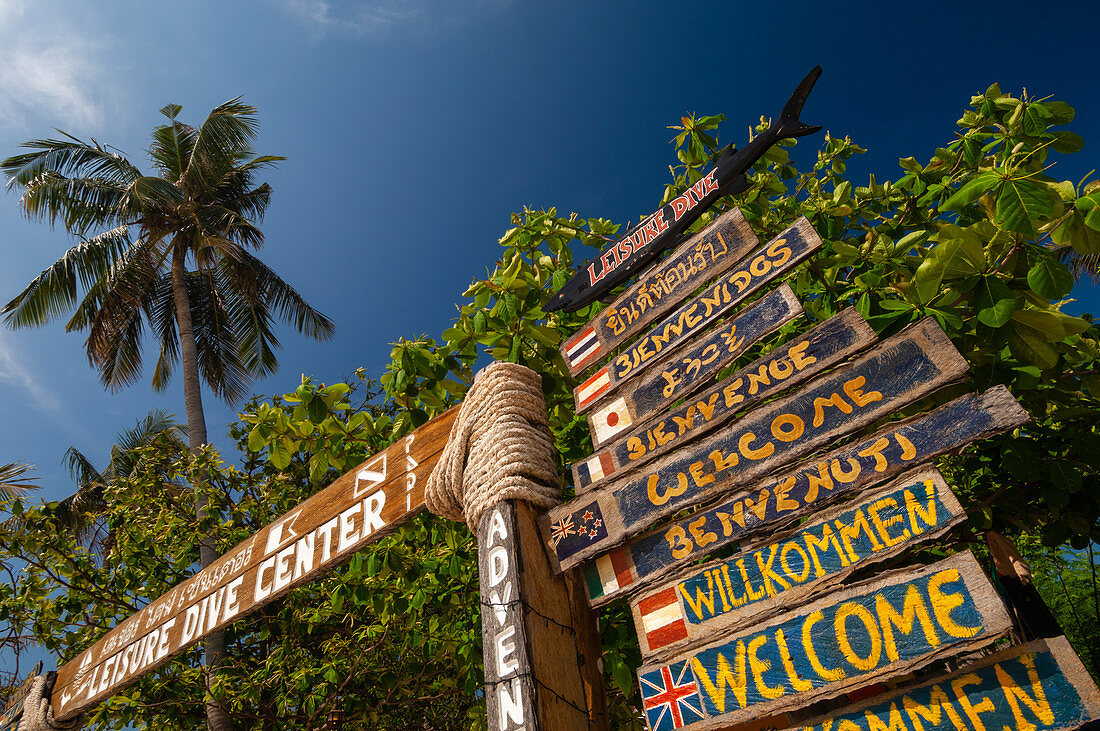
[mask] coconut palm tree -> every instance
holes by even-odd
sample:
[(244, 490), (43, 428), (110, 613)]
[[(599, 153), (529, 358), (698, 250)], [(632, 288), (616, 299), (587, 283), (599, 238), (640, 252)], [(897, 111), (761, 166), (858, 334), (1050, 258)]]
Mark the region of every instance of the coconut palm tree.
[[(334, 325), (253, 254), (265, 240), (258, 226), (270, 200), (271, 186), (256, 183), (256, 175), (285, 158), (255, 155), (252, 144), (258, 132), (257, 110), (237, 98), (217, 106), (197, 129), (178, 120), (180, 105), (167, 105), (160, 111), (169, 121), (154, 128), (148, 154), (156, 174), (145, 175), (117, 149), (60, 132), (60, 138), (29, 141), (22, 146), (31, 150), (0, 162), (11, 188), (23, 189), (20, 203), (29, 218), (64, 225), (77, 242), (0, 311), (11, 328), (38, 327), (72, 311), (66, 330), (87, 332), (86, 353), (105, 386), (112, 390), (134, 383), (142, 373), (142, 344), (148, 327), (160, 350), (152, 376), (153, 389), (164, 390), (178, 364), (181, 370), (190, 449), (195, 454), (208, 442), (199, 381), (204, 381), (214, 394), (231, 403), (243, 396), (254, 378), (275, 372), (278, 342), (272, 327), (276, 317), (316, 340), (330, 338)], [(217, 633), (207, 640), (205, 658), (208, 667), (216, 666), (224, 654), (224, 635)], [(217, 731), (232, 727), (221, 708), (208, 703), (208, 727)], [(211, 540), (200, 547), (200, 563), (204, 568), (217, 557)], [(199, 519), (206, 516), (206, 501), (196, 500)]]
[[(70, 447), (64, 455), (63, 463), (77, 484), (77, 491), (60, 501), (55, 515), (60, 519), (61, 526), (69, 530), (95, 553), (109, 551), (114, 540), (110, 531), (100, 532), (103, 527), (97, 519), (107, 508), (106, 489), (120, 480), (132, 475), (142, 466), (143, 456), (141, 449), (158, 441), (173, 454), (184, 454), (188, 449), (186, 442), (187, 428), (176, 421), (173, 415), (162, 409), (154, 409), (130, 428), (116, 435), (109, 462), (102, 470), (98, 469), (88, 457), (75, 447)], [(161, 486), (177, 495), (184, 487), (162, 477)]]

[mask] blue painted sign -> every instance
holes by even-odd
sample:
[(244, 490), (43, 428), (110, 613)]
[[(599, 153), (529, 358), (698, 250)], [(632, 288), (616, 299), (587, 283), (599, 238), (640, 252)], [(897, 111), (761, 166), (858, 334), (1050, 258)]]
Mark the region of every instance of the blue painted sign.
[(585, 576), (603, 574), (615, 556), (618, 568), (615, 583), (588, 582), (591, 604), (598, 605), (645, 586), (678, 567), (730, 543), (744, 540), (781, 521), (793, 520), (853, 492), (881, 482), (926, 461), (959, 448), (975, 440), (989, 437), (1028, 422), (1028, 415), (1002, 385), (980, 394), (966, 394), (932, 411), (906, 421), (893, 423), (876, 433), (764, 481), (708, 509), (697, 512), (633, 539), (630, 543), (605, 554), (585, 565)]
[(1064, 637), (1031, 642), (1000, 652), (953, 674), (874, 699), (853, 709), (811, 721), (801, 731), (934, 731), (973, 731), (1008, 729), (1015, 731), (1051, 731), (1076, 728), (1100, 717), (1100, 692)]
[(667, 652), (679, 646), (701, 641), (719, 631), (736, 628), (832, 587), (855, 570), (896, 555), (915, 544), (933, 539), (964, 520), (966, 514), (937, 470), (929, 468), (904, 475), (889, 486), (820, 515), (797, 530), (753, 549), (746, 549), (728, 559), (707, 563), (680, 576), (674, 581), (643, 593), (631, 603), (643, 655)]
[[(999, 598), (970, 553), (963, 553), (929, 566), (899, 572), (862, 584), (775, 618), (764, 629), (758, 626), (657, 665), (639, 669), (639, 680), (649, 682), (667, 667), (671, 673), (687, 665), (706, 720), (732, 725), (753, 718), (806, 705), (817, 700), (835, 696), (878, 679), (915, 670), (933, 660), (988, 645), (1008, 632), (1012, 625)], [(655, 710), (647, 710), (652, 728)]]

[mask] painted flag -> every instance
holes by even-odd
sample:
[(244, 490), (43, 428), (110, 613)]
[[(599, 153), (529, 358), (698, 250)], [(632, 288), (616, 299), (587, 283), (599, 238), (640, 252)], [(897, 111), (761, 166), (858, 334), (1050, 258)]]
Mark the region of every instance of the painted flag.
[(677, 598), (675, 586), (643, 598), (638, 604), (638, 611), (648, 647), (652, 651), (687, 637), (686, 625), (681, 607)]
[(597, 482), (614, 473), (616, 469), (612, 456), (609, 452), (605, 450), (591, 457), (582, 464), (582, 469), (577, 472), (584, 480), (582, 487), (586, 487), (590, 484)]
[(551, 541), (556, 548), (557, 543), (571, 535), (575, 535), (577, 532), (571, 516), (562, 519), (556, 523), (551, 525)]
[(635, 582), (629, 558), (624, 548), (617, 548), (586, 564), (584, 570), (587, 588), (590, 598), (594, 599), (616, 591)]
[(629, 406), (624, 397), (620, 397), (611, 403), (595, 412), (589, 419), (591, 430), (598, 444), (604, 444), (624, 430), (632, 424), (632, 418)]
[(572, 373), (576, 373), (598, 356), (602, 349), (601, 345), (593, 328), (589, 325), (577, 333), (565, 343), (566, 360)]
[(684, 662), (661, 667), (656, 671), (639, 675), (640, 687), (647, 720), (651, 731), (666, 731), (680, 728), (688, 724), (704, 719), (697, 683), (690, 669), (688, 660)]
[(576, 405), (578, 410), (584, 410), (606, 392), (610, 387), (610, 378), (608, 368), (603, 367), (576, 389)]

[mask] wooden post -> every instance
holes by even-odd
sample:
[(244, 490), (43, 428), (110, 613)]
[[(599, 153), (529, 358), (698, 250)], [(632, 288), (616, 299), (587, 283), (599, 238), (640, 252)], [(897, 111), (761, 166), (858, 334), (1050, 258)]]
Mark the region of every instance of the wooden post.
[(576, 572), (555, 576), (537, 528), (535, 509), (524, 502), (509, 500), (483, 512), (478, 529), (478, 556), (482, 610), (483, 647), (488, 728), (492, 731), (602, 731), (608, 727), (600, 659), (600, 644), (594, 616), (586, 601), (583, 583)]

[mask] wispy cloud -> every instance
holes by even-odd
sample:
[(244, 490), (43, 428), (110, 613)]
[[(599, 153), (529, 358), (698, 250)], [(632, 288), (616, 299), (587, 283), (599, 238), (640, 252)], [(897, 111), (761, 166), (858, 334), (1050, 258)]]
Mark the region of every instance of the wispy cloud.
[(286, 11), (299, 20), (316, 37), (332, 34), (355, 36), (373, 36), (397, 30), (412, 29), (424, 30), (426, 26), (454, 25), (490, 9), (509, 4), (510, 0), (469, 0), (459, 3), (447, 0), (369, 0), (365, 2), (353, 0), (281, 0)]
[(0, 0), (0, 125), (24, 127), (40, 117), (58, 125), (78, 128), (99, 123), (104, 119), (103, 98), (97, 98), (101, 49), (87, 30), (75, 27), (62, 12), (46, 10), (48, 6), (35, 4), (33, 14), (25, 11), (33, 4), (22, 0)]
[(30, 399), (40, 410), (51, 412), (57, 412), (61, 410), (61, 402), (57, 395), (39, 382), (24, 363), (24, 359), (10, 341), (10, 334), (0, 330), (0, 382), (13, 387)]

